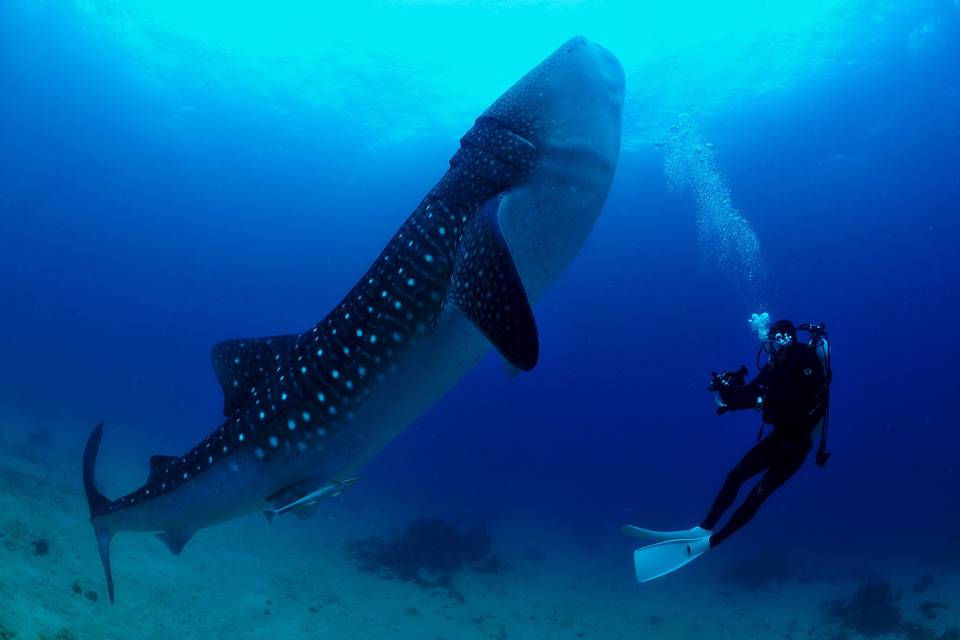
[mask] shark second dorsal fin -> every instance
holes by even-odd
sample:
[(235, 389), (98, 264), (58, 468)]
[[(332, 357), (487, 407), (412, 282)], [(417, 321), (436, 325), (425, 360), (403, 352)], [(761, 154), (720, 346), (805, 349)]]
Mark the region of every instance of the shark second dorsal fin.
[(499, 227), (498, 214), (500, 202), (499, 196), (484, 204), (465, 229), (456, 260), (450, 294), (453, 302), (490, 341), (510, 364), (520, 370), (529, 371), (536, 365), (539, 354), (538, 331), (524, 287)]
[(211, 359), (215, 374), (224, 394), (224, 415), (230, 416), (250, 398), (251, 388), (256, 387), (266, 374), (274, 370), (285, 360), (298, 335), (292, 334), (262, 338), (230, 340), (216, 344), (211, 351)]

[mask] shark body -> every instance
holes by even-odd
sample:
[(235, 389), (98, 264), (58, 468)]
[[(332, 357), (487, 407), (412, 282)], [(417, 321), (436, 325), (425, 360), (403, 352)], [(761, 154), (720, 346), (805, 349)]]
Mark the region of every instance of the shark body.
[(534, 368), (539, 354), (537, 331), (531, 307), (579, 251), (601, 210), (613, 178), (619, 152), (624, 83), (623, 68), (610, 52), (580, 36), (562, 45), (490, 106), (465, 135), (445, 174), (403, 224), (367, 272), (327, 316), (301, 334), (225, 341), (212, 348), (212, 363), (224, 394), (224, 422), (182, 456), (152, 456), (146, 484), (119, 499), (109, 500), (95, 487), (95, 464), (103, 427), (96, 426), (85, 447), (83, 478), (111, 600), (115, 599), (109, 554), (110, 541), (117, 531), (153, 531), (176, 555), (197, 530), (271, 506), (273, 515), (315, 503), (351, 478), (380, 449), (449, 390), (493, 345), (511, 365), (523, 371)]

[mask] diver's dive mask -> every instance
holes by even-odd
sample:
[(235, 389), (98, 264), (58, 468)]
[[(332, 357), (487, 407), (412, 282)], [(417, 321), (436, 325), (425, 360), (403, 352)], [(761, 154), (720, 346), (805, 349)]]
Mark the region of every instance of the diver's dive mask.
[(769, 337), (769, 346), (770, 352), (776, 354), (780, 353), (792, 344), (794, 340), (792, 333), (778, 331)]
[(775, 322), (769, 329), (767, 335), (767, 339), (760, 349), (772, 355), (777, 355), (781, 354), (796, 341), (796, 329), (792, 322), (785, 319)]

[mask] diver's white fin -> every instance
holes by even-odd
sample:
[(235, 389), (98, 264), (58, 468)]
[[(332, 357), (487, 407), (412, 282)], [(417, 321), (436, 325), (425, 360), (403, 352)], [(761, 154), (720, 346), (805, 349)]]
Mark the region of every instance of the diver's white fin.
[(635, 571), (638, 582), (645, 583), (673, 572), (679, 569), (704, 554), (710, 548), (709, 537), (704, 537), (693, 539), (681, 539), (664, 541), (634, 550)]
[(659, 531), (647, 529), (630, 525), (625, 525), (620, 529), (624, 535), (645, 540), (658, 541), (662, 541), (682, 539), (693, 539), (710, 536), (712, 532), (701, 527), (697, 526), (687, 530), (673, 531)]

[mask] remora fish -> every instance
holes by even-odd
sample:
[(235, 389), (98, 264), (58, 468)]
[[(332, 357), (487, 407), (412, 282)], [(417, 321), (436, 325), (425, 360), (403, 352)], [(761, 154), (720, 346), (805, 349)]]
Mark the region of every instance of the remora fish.
[(609, 192), (619, 152), (625, 74), (612, 53), (580, 36), (563, 44), (490, 106), (463, 137), (446, 173), (407, 219), (363, 277), (322, 321), (300, 334), (226, 341), (212, 348), (212, 363), (224, 394), (224, 423), (183, 456), (152, 456), (145, 485), (118, 500), (107, 499), (95, 487), (95, 465), (103, 424), (92, 431), (84, 453), (83, 479), (111, 601), (115, 598), (109, 559), (109, 545), (116, 531), (153, 531), (177, 555), (197, 530), (271, 506), (277, 510), (339, 479), (351, 478), (366, 461), (442, 396), (494, 346), (513, 367), (530, 371), (539, 359), (538, 334), (530, 305), (553, 283), (585, 242)]
[[(272, 522), (275, 517), (290, 511), (302, 519), (305, 519), (312, 515), (319, 502), (329, 497), (335, 497), (357, 482), (357, 477), (341, 481), (334, 481), (322, 486), (316, 490), (296, 498), (280, 507), (262, 511), (269, 522)], [(285, 503), (286, 499), (280, 502)]]

